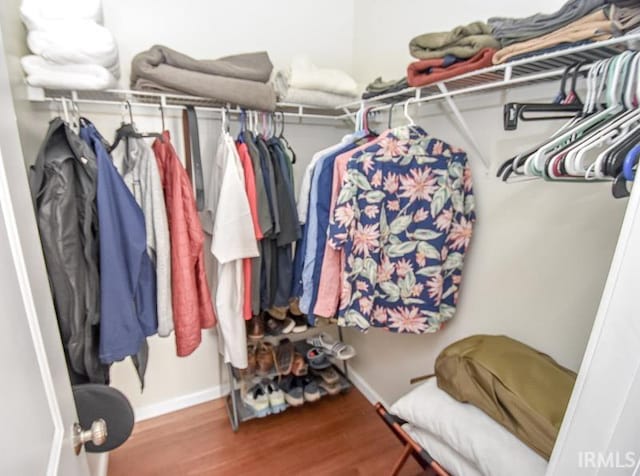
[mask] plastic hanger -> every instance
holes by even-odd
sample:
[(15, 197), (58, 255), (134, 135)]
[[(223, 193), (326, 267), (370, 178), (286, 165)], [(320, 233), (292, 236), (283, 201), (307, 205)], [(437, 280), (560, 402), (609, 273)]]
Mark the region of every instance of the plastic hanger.
[[(543, 145), (538, 151), (528, 158), (525, 164), (526, 173), (530, 175), (535, 175), (542, 176), (548, 153), (556, 151), (558, 147), (566, 147), (567, 142), (571, 142), (575, 137), (580, 137), (585, 133), (624, 110), (623, 106), (612, 97), (613, 93), (608, 92), (607, 102), (608, 106), (605, 110), (593, 114), (579, 121), (568, 130), (559, 136)], [(620, 73), (619, 67), (620, 56), (613, 57), (612, 69), (607, 68), (607, 82), (612, 85), (611, 89), (615, 89), (616, 82)], [(595, 110), (595, 105), (604, 87), (603, 81), (597, 93), (591, 97), (592, 101), (588, 107)]]
[(124, 123), (124, 112), (123, 115), (123, 122), (120, 128), (116, 132), (116, 136), (109, 150), (112, 151), (117, 147), (122, 139), (131, 138), (159, 138), (163, 135), (159, 133), (141, 133), (136, 130), (133, 119), (132, 109), (129, 100), (124, 103), (129, 115), (129, 123)]

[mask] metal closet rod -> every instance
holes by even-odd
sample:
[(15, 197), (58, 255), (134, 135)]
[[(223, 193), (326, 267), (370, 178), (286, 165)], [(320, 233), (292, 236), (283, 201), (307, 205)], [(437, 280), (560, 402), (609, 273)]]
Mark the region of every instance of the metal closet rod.
[[(116, 106), (120, 107), (123, 103), (127, 102), (133, 107), (144, 107), (158, 109), (161, 107), (165, 109), (183, 110), (189, 105), (173, 104), (146, 102), (139, 102), (128, 100), (109, 100), (60, 97), (47, 97), (44, 101), (53, 102), (61, 102), (65, 99), (80, 104), (92, 104)], [(298, 105), (286, 105), (286, 107), (299, 108), (298, 112), (275, 111), (287, 117), (302, 119), (306, 118), (331, 120), (346, 119), (343, 115), (328, 115), (308, 113), (302, 112), (306, 106)], [(194, 103), (193, 107), (203, 110), (220, 114), (221, 116), (224, 107), (201, 106)], [(242, 111), (240, 107), (226, 108), (227, 113), (234, 115), (240, 115)], [(257, 111), (261, 113), (266, 111)]]

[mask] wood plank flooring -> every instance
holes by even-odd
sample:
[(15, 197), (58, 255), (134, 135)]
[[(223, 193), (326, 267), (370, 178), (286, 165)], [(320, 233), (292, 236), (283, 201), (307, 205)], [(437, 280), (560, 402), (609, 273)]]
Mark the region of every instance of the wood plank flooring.
[[(354, 388), (347, 394), (325, 398), (318, 402), (291, 409), (281, 414), (243, 423), (237, 433), (232, 432), (223, 400), (216, 400), (136, 424), (132, 437), (122, 446), (110, 453), (108, 476), (185, 476), (208, 475), (277, 476), (282, 475), (387, 476), (401, 452), (402, 446), (379, 418), (370, 403)], [(410, 458), (403, 470), (401, 476), (412, 476), (423, 474), (418, 464)]]

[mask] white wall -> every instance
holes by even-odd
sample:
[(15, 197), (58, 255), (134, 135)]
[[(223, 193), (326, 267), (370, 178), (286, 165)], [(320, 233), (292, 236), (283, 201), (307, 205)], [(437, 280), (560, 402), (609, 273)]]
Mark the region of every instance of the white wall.
[(173, 0), (103, 0), (105, 25), (111, 30), (118, 42), (123, 73), (122, 86), (127, 87), (131, 60), (135, 54), (156, 44), (162, 44), (197, 58), (212, 59), (229, 54), (267, 50), (276, 68), (286, 67), (293, 55), (301, 53), (308, 54), (312, 61), (320, 66), (341, 68), (351, 72), (353, 57), (353, 30), (354, 14), (352, 1), (326, 0), (320, 2), (308, 0), (273, 0), (269, 1), (249, 0), (218, 1), (202, 0), (177, 1)]
[(541, 11), (547, 13), (555, 12), (565, 1), (559, 0), (541, 0), (534, 2), (499, 0), (483, 1), (463, 0), (434, 1), (412, 0), (355, 0), (355, 9), (353, 34), (353, 72), (363, 86), (381, 75), (385, 80), (401, 78), (406, 75), (407, 65), (413, 60), (409, 53), (409, 41), (416, 36), (425, 33), (449, 30), (457, 26), (480, 20), (484, 21), (493, 16), (503, 16), (522, 17)]
[[(459, 306), (454, 319), (440, 332), (432, 335), (398, 335), (375, 329), (365, 335), (350, 330), (346, 337), (359, 351), (351, 365), (377, 395), (390, 403), (408, 390), (410, 378), (433, 372), (435, 357), (447, 345), (460, 338), (477, 333), (506, 334), (550, 354), (562, 364), (576, 370), (581, 361), (600, 298), (621, 224), (626, 201), (612, 199), (608, 184), (546, 183), (540, 180), (517, 184), (504, 184), (494, 177), (495, 171), (504, 160), (548, 137), (559, 123), (522, 123), (517, 131), (505, 132), (502, 128), (502, 104), (509, 101), (548, 101), (554, 98), (559, 84), (555, 82), (544, 85), (517, 89), (510, 92), (493, 92), (455, 98), (491, 167), (489, 173), (475, 154), (451, 114), (441, 105), (423, 105), (416, 112), (416, 121), (435, 136), (470, 151), (477, 203), (477, 222), (465, 266)], [(556, 0), (545, 0), (534, 3), (500, 1), (476, 2), (469, 0), (452, 0), (446, 3), (403, 0), (393, 2), (356, 0), (354, 48), (354, 67), (359, 79), (365, 83), (381, 74), (388, 80), (402, 76), (412, 58), (408, 55), (408, 42), (417, 34), (451, 28), (460, 24), (497, 15), (523, 16), (539, 11), (553, 12), (564, 2)], [(403, 115), (397, 107), (394, 117)]]

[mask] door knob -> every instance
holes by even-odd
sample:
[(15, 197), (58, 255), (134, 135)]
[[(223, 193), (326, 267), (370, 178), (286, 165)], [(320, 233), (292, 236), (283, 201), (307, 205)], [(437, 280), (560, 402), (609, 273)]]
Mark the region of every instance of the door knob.
[(107, 425), (104, 419), (101, 418), (94, 421), (93, 422), (90, 429), (84, 431), (78, 423), (74, 423), (73, 430), (73, 435), (72, 439), (74, 448), (76, 454), (79, 454), (84, 443), (88, 442), (92, 442), (94, 445), (99, 446), (105, 443), (108, 434), (107, 429)]

